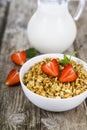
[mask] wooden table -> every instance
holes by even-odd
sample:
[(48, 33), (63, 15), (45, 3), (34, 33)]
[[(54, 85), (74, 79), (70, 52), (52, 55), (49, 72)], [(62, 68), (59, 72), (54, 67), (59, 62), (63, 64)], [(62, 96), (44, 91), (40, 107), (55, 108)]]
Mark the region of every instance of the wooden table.
[[(9, 71), (15, 67), (17, 66), (11, 62), (10, 55), (11, 53), (19, 50), (26, 49), (30, 47), (27, 37), (26, 32), (27, 25), (29, 20), (36, 8), (36, 0), (0, 0), (0, 130), (87, 130), (87, 100), (86, 100), (80, 105), (74, 109), (69, 111), (57, 113), (45, 111), (37, 107), (30, 102), (29, 101), (25, 96), (22, 90), (20, 84), (19, 86), (11, 87), (7, 87), (5, 84), (5, 80)], [(79, 20), (79, 21), (76, 22), (77, 26), (78, 33), (76, 39), (74, 43), (66, 52), (68, 54), (74, 50), (77, 50), (78, 52), (77, 56), (85, 61), (87, 61), (87, 3), (86, 5), (82, 15)], [(72, 8), (73, 11), (73, 5), (71, 8)]]

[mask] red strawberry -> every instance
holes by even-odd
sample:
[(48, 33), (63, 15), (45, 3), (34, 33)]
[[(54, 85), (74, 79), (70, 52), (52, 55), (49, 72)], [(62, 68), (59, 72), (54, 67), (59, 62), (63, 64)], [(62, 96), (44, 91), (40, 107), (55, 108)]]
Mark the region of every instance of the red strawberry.
[(72, 65), (70, 64), (66, 64), (68, 65), (65, 65), (64, 69), (63, 69), (59, 78), (59, 81), (64, 83), (65, 81), (65, 83), (70, 82), (72, 82), (76, 80), (78, 76), (76, 72), (74, 70)]
[(15, 63), (19, 65), (23, 65), (26, 60), (26, 53), (23, 49), (23, 51), (16, 52), (12, 54), (11, 55), (11, 60)]
[(57, 60), (56, 59), (52, 59), (48, 64), (44, 63), (41, 65), (41, 69), (44, 73), (48, 75), (52, 76), (56, 77), (54, 76), (58, 76), (58, 69), (59, 69)]
[(20, 82), (19, 78), (19, 74), (18, 69), (14, 68), (16, 69), (12, 69), (9, 73), (6, 80), (6, 85), (8, 85), (9, 86), (18, 84)]

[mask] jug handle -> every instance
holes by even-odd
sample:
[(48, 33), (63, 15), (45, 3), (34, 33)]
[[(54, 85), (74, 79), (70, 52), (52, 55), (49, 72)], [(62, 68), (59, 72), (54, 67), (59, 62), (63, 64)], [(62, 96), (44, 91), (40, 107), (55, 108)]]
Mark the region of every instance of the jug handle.
[(78, 9), (77, 7), (76, 13), (75, 13), (73, 18), (75, 19), (73, 20), (77, 21), (79, 18), (82, 12), (85, 5), (85, 0), (79, 0)]

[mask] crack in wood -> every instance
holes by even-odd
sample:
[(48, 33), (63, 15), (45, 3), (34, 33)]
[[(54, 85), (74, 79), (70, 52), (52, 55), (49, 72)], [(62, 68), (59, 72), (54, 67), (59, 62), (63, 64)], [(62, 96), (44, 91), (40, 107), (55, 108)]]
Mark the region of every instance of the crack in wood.
[(6, 28), (8, 15), (9, 13), (10, 2), (8, 0), (4, 14), (3, 20), (2, 21), (2, 25), (0, 31), (0, 51), (1, 53), (1, 48), (4, 35), (5, 30)]

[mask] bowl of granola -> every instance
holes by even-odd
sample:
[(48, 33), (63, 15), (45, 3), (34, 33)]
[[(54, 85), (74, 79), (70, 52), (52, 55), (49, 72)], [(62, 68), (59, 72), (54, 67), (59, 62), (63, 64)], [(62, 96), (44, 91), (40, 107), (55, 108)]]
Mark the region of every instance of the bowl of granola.
[(74, 108), (81, 104), (86, 98), (87, 96), (87, 63), (80, 59), (73, 56), (72, 57), (69, 55), (53, 53), (55, 54), (50, 53), (52, 54), (46, 54), (40, 55), (30, 59), (21, 67), (20, 72), (20, 82), (23, 90), (26, 96), (32, 103), (40, 108), (44, 109), (44, 110), (57, 112), (66, 111)]

